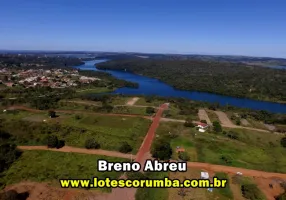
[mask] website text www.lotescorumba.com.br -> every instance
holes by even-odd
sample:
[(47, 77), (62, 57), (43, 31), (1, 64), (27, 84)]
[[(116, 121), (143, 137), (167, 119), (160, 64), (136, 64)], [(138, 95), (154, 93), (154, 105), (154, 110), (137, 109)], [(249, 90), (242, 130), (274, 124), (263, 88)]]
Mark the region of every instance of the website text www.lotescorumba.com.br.
[(62, 188), (119, 188), (173, 188), (222, 188), (226, 187), (227, 180), (214, 177), (212, 181), (204, 179), (187, 179), (183, 181), (176, 179), (168, 179), (170, 178), (158, 179), (135, 180), (115, 179), (106, 178), (104, 179), (99, 179), (96, 177), (94, 177), (93, 180), (87, 179), (60, 179), (60, 184)]

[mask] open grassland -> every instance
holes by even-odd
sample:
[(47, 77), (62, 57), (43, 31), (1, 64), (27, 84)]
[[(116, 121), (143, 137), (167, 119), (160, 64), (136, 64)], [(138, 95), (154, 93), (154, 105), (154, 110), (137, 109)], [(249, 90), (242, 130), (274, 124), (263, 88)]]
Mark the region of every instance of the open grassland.
[[(1, 178), (1, 182), (5, 183), (5, 185), (9, 185), (15, 183), (28, 180), (28, 181), (45, 182), (49, 182), (59, 187), (59, 179), (66, 179), (70, 178), (75, 179), (92, 179), (93, 177), (104, 178), (108, 177), (112, 179), (118, 178), (121, 173), (113, 171), (111, 172), (97, 172), (97, 159), (103, 159), (107, 160), (111, 162), (121, 162), (126, 161), (125, 159), (108, 157), (103, 156), (91, 155), (72, 153), (67, 153), (47, 151), (25, 151), (21, 156), (8, 170), (4, 172), (4, 177)], [(109, 191), (107, 188), (101, 190)]]
[(158, 107), (166, 102), (162, 101), (164, 100), (159, 100), (155, 98), (151, 100), (148, 100), (144, 97), (140, 97), (140, 99), (134, 104), (137, 105), (152, 106)]
[[(140, 146), (148, 130), (151, 121), (146, 119), (131, 117), (107, 116), (103, 116), (84, 114), (62, 114), (58, 117), (53, 119), (48, 118), (47, 114), (42, 113), (25, 116), (23, 113), (19, 112), (14, 119), (10, 117), (7, 120), (6, 115), (1, 115), (2, 117), (1, 124), (4, 130), (5, 130), (13, 135), (15, 140), (18, 145), (46, 145), (46, 139), (49, 134), (57, 135), (59, 139), (65, 140), (66, 145), (78, 147), (84, 147), (87, 139), (93, 138), (100, 144), (100, 148), (108, 150), (113, 150), (117, 151), (123, 142), (126, 142), (131, 145), (133, 149), (132, 153), (136, 153)], [(36, 120), (46, 118), (45, 122)]]
[[(173, 151), (173, 158), (177, 159), (176, 149), (177, 145), (186, 150), (191, 157), (190, 161), (206, 162), (209, 163), (239, 167), (266, 171), (286, 173), (286, 159), (285, 157), (286, 149), (281, 147), (280, 142), (282, 136), (277, 134), (267, 133), (241, 129), (224, 129), (225, 133), (215, 133), (211, 132), (201, 133), (193, 128), (185, 128), (182, 124), (174, 122), (161, 122), (156, 134), (157, 134), (157, 139), (164, 137), (169, 138)], [(231, 139), (229, 136), (229, 132), (236, 136), (236, 139)]]
[[(168, 189), (166, 188), (138, 188), (136, 192), (136, 200), (167, 200), (168, 198)], [(166, 172), (148, 172), (150, 173), (145, 173), (145, 176), (150, 179), (163, 179), (166, 177), (168, 177), (168, 173)]]
[(220, 121), (216, 113), (212, 110), (206, 110), (207, 113), (211, 122), (217, 121), (220, 122)]
[(112, 92), (113, 90), (114, 89), (110, 89), (106, 87), (89, 87), (85, 88), (83, 90), (83, 88), (76, 90), (77, 93), (82, 94), (90, 94), (99, 93), (103, 93)]

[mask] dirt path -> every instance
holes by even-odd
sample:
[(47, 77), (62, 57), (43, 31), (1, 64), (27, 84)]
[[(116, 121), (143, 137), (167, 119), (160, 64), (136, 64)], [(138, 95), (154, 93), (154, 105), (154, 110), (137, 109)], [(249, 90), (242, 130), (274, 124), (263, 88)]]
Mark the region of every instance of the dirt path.
[(146, 136), (145, 137), (143, 142), (136, 156), (136, 162), (142, 162), (142, 160), (144, 157), (144, 155), (148, 154), (150, 150), (152, 143), (153, 140), (155, 136), (155, 132), (159, 125), (160, 121), (162, 115), (164, 110), (168, 108), (168, 104), (164, 104), (162, 105), (161, 105), (157, 112), (149, 129)]
[(140, 98), (138, 97), (133, 97), (133, 98), (127, 101), (126, 105), (131, 106), (135, 104)]
[(211, 122), (205, 109), (199, 109), (198, 115), (200, 120), (206, 120), (207, 124), (209, 124), (210, 126)]
[(168, 118), (161, 118), (160, 121), (167, 122), (176, 122), (185, 123), (185, 120), (174, 119)]
[(281, 173), (277, 173), (267, 172), (255, 170), (240, 168), (227, 166), (210, 164), (208, 163), (190, 162), (187, 163), (188, 167), (194, 168), (205, 169), (211, 171), (219, 172), (223, 172), (233, 174), (237, 174), (235, 173), (240, 172), (245, 176), (255, 177), (268, 178), (274, 178), (285, 179), (286, 181), (286, 174)]
[[(65, 146), (59, 149), (53, 148), (47, 148), (47, 146), (17, 146), (18, 149), (23, 150), (45, 150), (61, 152), (69, 152), (87, 154), (91, 154), (108, 156), (113, 157), (125, 158), (129, 159), (131, 158), (131, 154), (126, 154), (114, 151), (110, 151), (99, 149), (88, 149)], [(135, 157), (135, 155), (132, 155), (132, 157)]]
[(231, 120), (230, 120), (226, 114), (227, 113), (225, 113), (221, 111), (214, 111), (218, 117), (222, 125), (222, 126), (226, 126), (232, 128), (238, 127), (237, 126), (233, 124)]

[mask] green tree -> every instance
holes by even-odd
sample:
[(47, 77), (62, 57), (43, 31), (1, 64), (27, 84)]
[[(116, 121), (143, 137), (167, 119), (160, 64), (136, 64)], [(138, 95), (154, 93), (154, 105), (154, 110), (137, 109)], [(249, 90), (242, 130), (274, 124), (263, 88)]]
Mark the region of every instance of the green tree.
[(47, 139), (47, 144), (48, 148), (54, 148), (58, 147), (58, 145), (59, 141), (57, 136), (53, 135), (49, 135)]
[(147, 106), (146, 111), (147, 114), (151, 114), (155, 113), (155, 109), (152, 107), (148, 107)]
[(119, 148), (119, 152), (124, 153), (128, 153), (132, 151), (132, 147), (126, 142), (123, 142)]
[(283, 137), (280, 142), (282, 146), (282, 147), (286, 148), (286, 137)]
[(187, 118), (185, 121), (184, 126), (187, 127), (195, 127), (195, 124), (193, 123), (191, 118)]
[(48, 114), (50, 118), (55, 118), (56, 116), (56, 112), (52, 110), (49, 110)]
[(91, 139), (87, 139), (85, 143), (85, 147), (88, 149), (99, 149), (100, 148), (100, 144), (93, 138), (89, 138)]
[(214, 121), (213, 124), (213, 130), (217, 133), (222, 132), (222, 128), (219, 122), (218, 121)]
[(161, 160), (169, 160), (171, 158), (172, 154), (172, 149), (169, 141), (162, 139), (163, 140), (159, 140), (155, 142), (151, 152), (153, 157), (156, 158), (157, 158)]
[(182, 160), (185, 161), (189, 161), (190, 159), (190, 155), (186, 152), (179, 152), (179, 153), (178, 157)]
[(262, 200), (264, 199), (263, 196), (262, 196), (260, 191), (255, 184), (246, 184), (241, 186), (241, 191), (244, 198), (252, 200)]

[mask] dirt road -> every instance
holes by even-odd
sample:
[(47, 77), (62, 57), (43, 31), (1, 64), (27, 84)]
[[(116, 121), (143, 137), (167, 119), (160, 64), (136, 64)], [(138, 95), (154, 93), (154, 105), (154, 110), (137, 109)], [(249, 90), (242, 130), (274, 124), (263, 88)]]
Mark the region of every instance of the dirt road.
[(149, 153), (152, 143), (153, 140), (155, 136), (156, 129), (158, 128), (160, 121), (162, 115), (164, 110), (168, 108), (168, 104), (165, 104), (161, 105), (157, 112), (149, 129), (139, 150), (136, 156), (136, 162), (142, 162), (143, 156)]
[(127, 101), (126, 105), (131, 106), (135, 104), (140, 98), (138, 97), (135, 97), (131, 98), (131, 99)]
[[(45, 150), (61, 152), (69, 152), (87, 154), (91, 154), (108, 156), (113, 157), (125, 158), (129, 159), (131, 158), (131, 154), (126, 154), (114, 151), (110, 151), (99, 149), (88, 149), (65, 146), (59, 149), (53, 148), (47, 148), (47, 146), (17, 146), (18, 149), (23, 150)], [(135, 157), (135, 155), (132, 155), (132, 157)]]
[(206, 120), (207, 124), (209, 124), (210, 126), (211, 122), (206, 111), (204, 110), (206, 109), (199, 109), (198, 115), (200, 120)]

